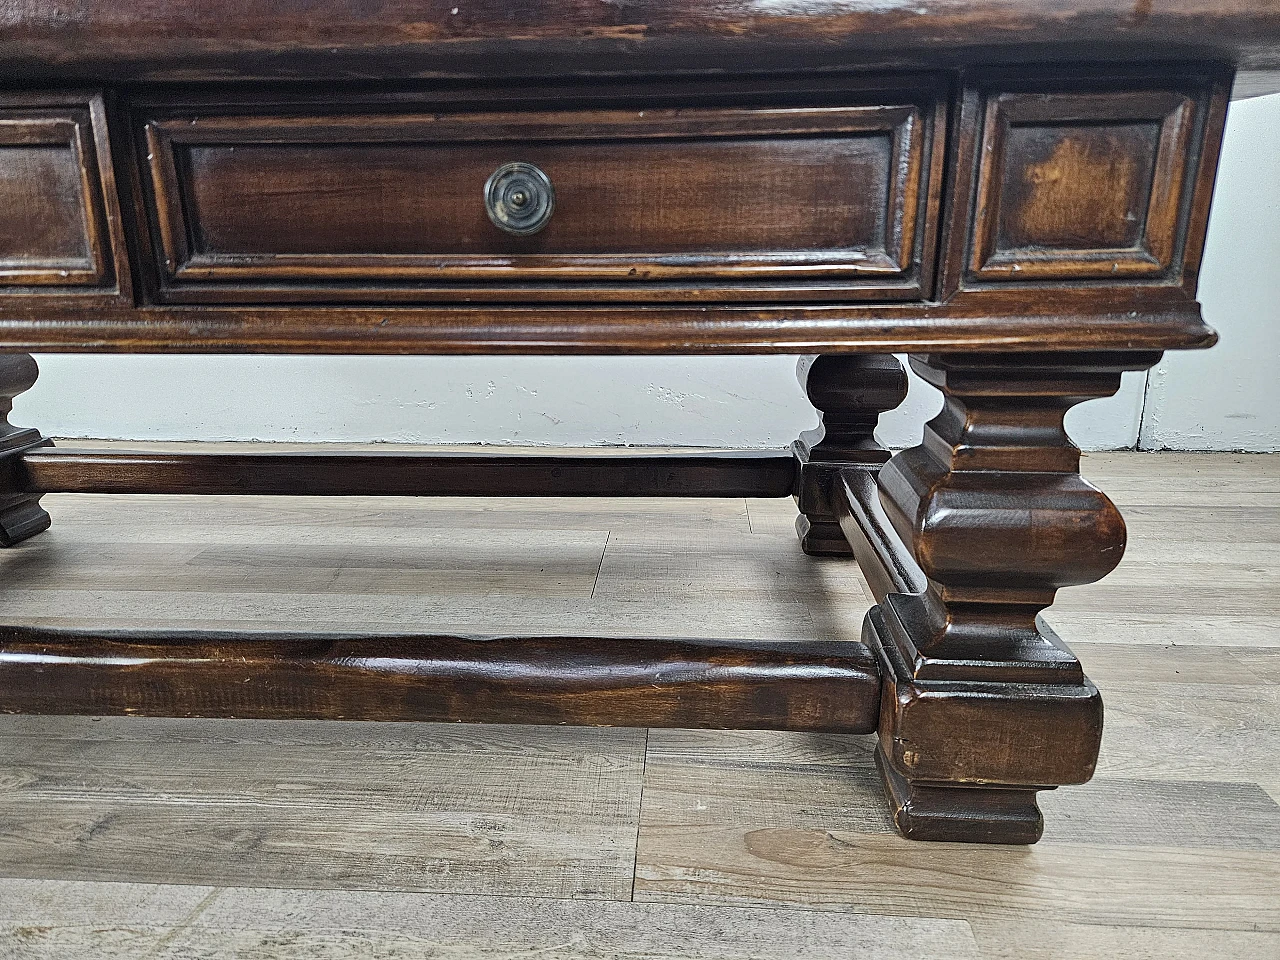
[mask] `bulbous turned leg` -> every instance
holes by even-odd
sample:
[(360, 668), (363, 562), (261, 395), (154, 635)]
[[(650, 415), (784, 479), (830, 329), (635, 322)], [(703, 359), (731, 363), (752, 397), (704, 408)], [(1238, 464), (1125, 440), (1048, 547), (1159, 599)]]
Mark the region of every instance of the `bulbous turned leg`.
[(50, 444), (36, 429), (14, 427), (7, 422), (13, 398), (31, 388), (38, 377), (38, 365), (29, 354), (0, 354), (0, 546), (10, 547), (50, 527), (50, 517), (39, 505), (40, 496), (24, 493), (20, 458), (23, 451)]
[(888, 460), (890, 453), (878, 444), (873, 435), (880, 414), (901, 404), (907, 392), (907, 376), (899, 360), (891, 354), (865, 355), (825, 355), (801, 358), (797, 372), (801, 384), (814, 407), (821, 413), (821, 425), (803, 434), (792, 446), (798, 462), (799, 482), (795, 499), (800, 512), (796, 525), (803, 552), (812, 555), (852, 555), (851, 549), (839, 527), (830, 502), (832, 480), (841, 468), (857, 465), (879, 464)]
[(1089, 780), (1094, 771), (1102, 730), (1102, 700), (1071, 653), (1039, 617), (1059, 588), (1098, 581), (1119, 563), (1125, 544), (1125, 524), (1109, 498), (1078, 476), (1079, 452), (1063, 430), (1063, 418), (1072, 405), (1116, 392), (1123, 370), (1147, 368), (1159, 359), (1156, 353), (912, 356), (913, 369), (944, 392), (945, 408), (926, 428), (923, 444), (894, 456), (879, 472), (878, 484), (886, 514), (928, 580), (922, 594), (889, 594), (867, 615), (863, 638), (880, 655), (884, 677), (877, 758), (897, 826), (907, 838), (1012, 843), (1035, 843), (1043, 827), (1034, 792)]

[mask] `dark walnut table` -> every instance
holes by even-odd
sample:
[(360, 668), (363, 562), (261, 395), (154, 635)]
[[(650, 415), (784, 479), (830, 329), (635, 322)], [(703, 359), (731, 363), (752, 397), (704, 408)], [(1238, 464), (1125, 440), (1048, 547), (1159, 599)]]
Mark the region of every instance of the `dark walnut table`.
[[(6, 0), (0, 21), (0, 411), (37, 379), (30, 351), (430, 354), (794, 353), (824, 426), (785, 451), (695, 455), (249, 454), (59, 450), (32, 428), (0, 427), (0, 540), (12, 546), (50, 525), (39, 498), (52, 491), (127, 493), (796, 497), (802, 549), (857, 560), (876, 594), (859, 643), (442, 636), (410, 631), (396, 637), (0, 628), (0, 712), (662, 725), (878, 733), (877, 759), (897, 826), (908, 838), (1028, 843), (1041, 835), (1036, 791), (1089, 780), (1099, 751), (1103, 703), (1076, 659), (1039, 617), (1060, 588), (1099, 580), (1120, 562), (1126, 531), (1115, 505), (1078, 475), (1079, 452), (1062, 428), (1069, 407), (1117, 391), (1122, 371), (1147, 369), (1166, 351), (1214, 344), (1194, 295), (1230, 92), (1270, 90), (1280, 59), (1280, 5), (1273, 0), (914, 0), (910, 1), (470, 0)], [(920, 445), (891, 457), (871, 436), (879, 414), (901, 403), (907, 385), (896, 351), (947, 398)]]

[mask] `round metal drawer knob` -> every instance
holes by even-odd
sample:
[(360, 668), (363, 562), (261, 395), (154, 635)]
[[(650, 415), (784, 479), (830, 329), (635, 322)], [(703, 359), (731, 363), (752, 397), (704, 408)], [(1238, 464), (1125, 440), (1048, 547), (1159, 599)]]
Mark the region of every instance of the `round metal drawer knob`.
[(554, 189), (548, 176), (535, 165), (524, 162), (511, 162), (500, 167), (489, 177), (484, 190), (486, 210), (491, 221), (500, 229), (510, 234), (521, 236), (535, 234), (546, 226), (554, 210)]

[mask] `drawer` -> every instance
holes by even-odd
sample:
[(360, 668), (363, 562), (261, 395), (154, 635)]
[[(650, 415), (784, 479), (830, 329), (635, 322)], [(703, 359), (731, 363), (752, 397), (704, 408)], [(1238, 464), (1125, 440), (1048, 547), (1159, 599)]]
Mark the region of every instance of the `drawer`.
[(139, 109), (144, 189), (156, 251), (159, 297), (165, 302), (661, 301), (911, 299), (924, 295), (932, 267), (931, 222), (941, 182), (935, 99), (919, 91), (910, 96), (812, 105), (710, 106), (552, 110), (355, 110), (339, 113), (243, 113), (242, 109)]
[(125, 262), (119, 230), (120, 221), (106, 142), (103, 105), (100, 97), (0, 94), (0, 235), (0, 297), (99, 295), (116, 291), (115, 262)]

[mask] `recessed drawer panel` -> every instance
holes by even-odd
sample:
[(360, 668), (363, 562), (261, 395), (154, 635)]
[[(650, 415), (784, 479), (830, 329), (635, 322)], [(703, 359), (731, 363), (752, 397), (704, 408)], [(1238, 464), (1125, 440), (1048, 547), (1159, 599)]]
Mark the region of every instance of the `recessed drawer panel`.
[(1179, 282), (1188, 236), (1187, 222), (1199, 164), (1197, 129), (1204, 123), (1209, 85), (1188, 82), (1185, 87), (1108, 89), (1103, 83), (1076, 89), (991, 89), (979, 95), (980, 134), (974, 150), (978, 157), (964, 285), (1081, 281), (1151, 284)]
[(101, 101), (96, 98), (68, 100), (39, 95), (0, 95), (0, 296), (31, 295), (80, 295), (114, 289), (113, 233), (107, 213), (107, 201), (115, 205), (109, 162), (100, 163), (95, 133), (104, 138)]
[(926, 99), (899, 103), (782, 107), (307, 115), (212, 115), (207, 111), (144, 118), (142, 129), (162, 297), (171, 302), (226, 302), (511, 300), (898, 299), (919, 297), (931, 266), (926, 220), (937, 181), (933, 107)]

